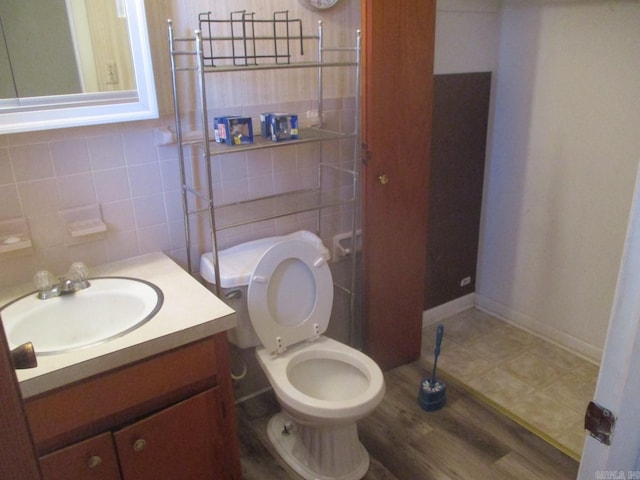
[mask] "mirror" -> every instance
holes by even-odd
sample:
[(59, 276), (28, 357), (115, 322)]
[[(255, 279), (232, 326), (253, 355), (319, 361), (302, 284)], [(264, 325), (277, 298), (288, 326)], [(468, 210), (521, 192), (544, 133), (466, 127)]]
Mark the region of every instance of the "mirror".
[[(144, 0), (73, 0), (0, 0), (0, 120), (0, 134), (156, 118), (158, 114), (144, 4)], [(46, 21), (57, 26), (36, 26), (35, 10), (42, 10)], [(37, 67), (43, 62), (49, 63), (54, 70)], [(23, 10), (27, 17), (19, 20), (17, 16)], [(34, 8), (33, 1), (42, 3), (42, 8)], [(55, 55), (56, 61), (48, 61)], [(92, 23), (91, 17), (99, 19)], [(35, 30), (41, 35), (32, 35)], [(55, 47), (47, 52), (51, 44)]]

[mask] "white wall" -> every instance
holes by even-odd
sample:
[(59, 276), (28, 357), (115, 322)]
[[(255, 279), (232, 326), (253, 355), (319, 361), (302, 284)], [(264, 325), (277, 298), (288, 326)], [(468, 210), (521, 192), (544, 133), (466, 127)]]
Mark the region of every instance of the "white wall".
[(477, 295), (478, 305), (592, 358), (599, 359), (608, 324), (640, 150), (638, 122), (640, 115), (640, 2), (525, 2), (507, 1), (503, 3), (494, 118), (484, 199)]
[[(490, 109), (492, 109), (495, 86), (495, 74), (498, 62), (500, 23), (500, 0), (437, 0), (437, 6), (435, 40), (434, 73), (437, 75), (477, 72), (492, 72), (492, 81)], [(474, 302), (474, 295), (470, 294), (423, 312), (423, 326), (434, 323), (473, 306)]]
[(500, 18), (499, 0), (438, 0), (437, 5), (434, 74), (465, 73), (472, 72), (495, 71), (498, 59), (499, 34)]

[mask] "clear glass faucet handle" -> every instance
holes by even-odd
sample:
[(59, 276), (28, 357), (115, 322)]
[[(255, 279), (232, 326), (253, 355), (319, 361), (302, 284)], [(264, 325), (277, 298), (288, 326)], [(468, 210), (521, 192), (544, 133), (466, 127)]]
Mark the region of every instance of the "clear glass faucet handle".
[(35, 274), (33, 279), (36, 289), (41, 292), (50, 290), (54, 286), (56, 282), (54, 275), (50, 272), (45, 270), (41, 270)]
[(87, 266), (82, 262), (74, 262), (71, 266), (69, 270), (68, 275), (69, 279), (75, 281), (82, 281), (87, 280), (89, 274), (89, 270)]

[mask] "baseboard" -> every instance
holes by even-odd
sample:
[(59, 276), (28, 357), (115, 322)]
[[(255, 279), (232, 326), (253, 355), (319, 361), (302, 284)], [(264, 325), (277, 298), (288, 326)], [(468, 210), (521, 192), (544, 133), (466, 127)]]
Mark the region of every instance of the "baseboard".
[(422, 323), (422, 327), (432, 324), (468, 309), (474, 307), (475, 302), (474, 301), (475, 294), (471, 293), (423, 312)]
[(538, 321), (507, 306), (494, 301), (486, 297), (476, 293), (475, 296), (475, 307), (512, 325), (513, 325), (571, 352), (580, 356), (589, 361), (599, 365), (602, 356), (603, 350), (570, 335)]

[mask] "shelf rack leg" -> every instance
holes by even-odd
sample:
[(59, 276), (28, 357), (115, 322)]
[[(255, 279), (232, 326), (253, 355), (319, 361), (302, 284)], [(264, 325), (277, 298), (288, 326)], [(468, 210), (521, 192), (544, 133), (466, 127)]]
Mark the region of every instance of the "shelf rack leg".
[(184, 187), (186, 184), (186, 176), (184, 162), (184, 153), (182, 139), (182, 129), (180, 113), (180, 104), (177, 89), (176, 63), (175, 58), (177, 54), (175, 46), (173, 26), (171, 20), (168, 20), (168, 31), (170, 54), (170, 60), (172, 79), (172, 88), (176, 127), (176, 134), (178, 149), (178, 154), (181, 188), (186, 248), (187, 270), (192, 273), (190, 218), (188, 210), (188, 203), (187, 192)]
[(200, 100), (201, 126), (204, 140), (202, 158), (206, 165), (207, 205), (210, 238), (212, 251), (212, 257), (215, 274), (216, 294), (220, 296), (221, 292), (217, 235), (215, 220), (212, 178), (211, 159), (209, 128), (205, 82), (204, 65), (204, 60), (202, 46), (202, 38), (200, 29), (195, 31), (198, 80), (198, 85), (200, 93)]

